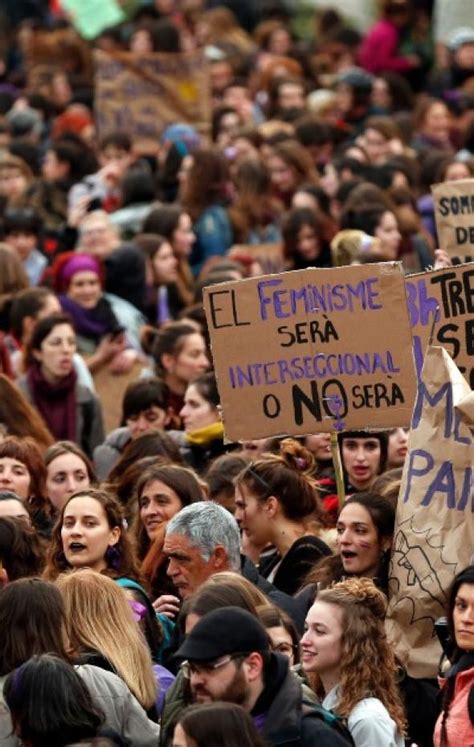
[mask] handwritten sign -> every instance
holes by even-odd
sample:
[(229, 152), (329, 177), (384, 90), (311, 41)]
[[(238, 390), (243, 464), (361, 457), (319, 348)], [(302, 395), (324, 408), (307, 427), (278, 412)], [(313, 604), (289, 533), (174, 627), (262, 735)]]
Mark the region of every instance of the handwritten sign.
[(61, 0), (61, 6), (68, 14), (74, 26), (83, 37), (87, 39), (94, 39), (104, 30), (120, 23), (125, 19), (125, 15), (116, 0)]
[(410, 328), (401, 265), (396, 262), (331, 269), (309, 269), (220, 284), (204, 290), (204, 303), (210, 334), (215, 368), (223, 410), (226, 436), (232, 440), (324, 431), (401, 426), (410, 422), (416, 387)]
[(411, 426), (408, 455), (405, 463), (398, 503), (389, 585), (389, 601), (387, 631), (410, 675), (414, 677), (436, 677), (441, 651), (434, 628), (436, 619), (446, 614), (447, 590), (455, 574), (470, 563), (473, 554), (474, 518), (473, 468), (474, 460), (474, 394), (444, 348), (431, 346), (427, 351), (419, 385)]
[(408, 306), (413, 335), (414, 352), (417, 371), (421, 374), (424, 353), (427, 347), (437, 307), (440, 311), (434, 328), (434, 341), (445, 348), (451, 355), (460, 371), (465, 377), (470, 387), (474, 389), (474, 262), (440, 270), (422, 273), (410, 276), (405, 279)]
[(211, 107), (208, 65), (201, 51), (182, 54), (151, 54), (138, 57), (126, 52), (111, 54), (98, 50), (94, 52), (95, 66), (95, 113), (99, 135), (115, 129), (125, 130), (133, 137), (138, 149), (154, 152), (163, 130), (167, 125), (178, 122), (192, 124), (203, 133), (208, 133)]
[(450, 255), (468, 261), (474, 259), (474, 178), (454, 181), (448, 181), (432, 186), (432, 192), (434, 204), (439, 246)]

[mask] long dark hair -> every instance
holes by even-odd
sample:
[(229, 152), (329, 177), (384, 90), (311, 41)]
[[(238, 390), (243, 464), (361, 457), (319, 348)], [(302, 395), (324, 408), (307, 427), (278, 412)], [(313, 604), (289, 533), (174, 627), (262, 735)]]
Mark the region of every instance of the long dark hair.
[(259, 735), (249, 714), (239, 705), (232, 703), (218, 702), (191, 706), (181, 714), (179, 722), (186, 735), (195, 741), (198, 747), (222, 747), (225, 743), (225, 747), (264, 747), (265, 743)]
[(6, 586), (0, 593), (0, 639), (2, 643), (0, 647), (0, 676), (6, 675), (18, 667), (34, 655), (50, 652), (55, 654), (65, 661), (70, 660), (64, 642), (65, 618), (65, 609), (60, 591), (53, 583), (37, 578), (27, 578), (14, 581)]
[(165, 465), (155, 464), (146, 468), (136, 482), (134, 499), (137, 505), (137, 511), (135, 525), (135, 534), (139, 557), (143, 559), (151, 544), (139, 515), (142, 494), (147, 485), (155, 481), (160, 481), (176, 493), (180, 500), (182, 508), (195, 502), (204, 500), (201, 486), (192, 470), (175, 464)]
[[(0, 562), (8, 575), (8, 580), (11, 582), (19, 578), (37, 576), (41, 574), (44, 562), (44, 554), (42, 545), (37, 533), (31, 528), (26, 526), (17, 519), (8, 517), (0, 517)], [(13, 493), (7, 500), (16, 500)]]
[[(388, 500), (371, 492), (353, 494), (346, 502), (339, 513), (349, 504), (358, 504), (367, 510), (376, 529), (379, 540), (385, 537), (392, 537), (394, 532), (395, 518), (395, 510)], [(342, 580), (345, 574), (340, 554), (338, 553), (318, 562), (305, 579), (307, 583), (317, 583), (324, 587)], [(388, 586), (389, 554), (387, 551), (383, 555), (374, 581), (382, 591), (387, 592)]]
[[(450, 659), (453, 665), (458, 663), (465, 652), (457, 646), (454, 624), (454, 609), (457, 597), (460, 587), (464, 584), (474, 585), (474, 565), (470, 565), (459, 573), (456, 576), (449, 590), (448, 599), (447, 619), (450, 638), (454, 646), (454, 652)], [(442, 703), (441, 740), (441, 746), (444, 747), (448, 744), (447, 735), (447, 722), (449, 715), (450, 706), (454, 697), (456, 681), (456, 675), (448, 676)], [(468, 698), (468, 711), (471, 723), (474, 724), (474, 686), (472, 686)]]
[(4, 689), (5, 700), (11, 712), (13, 724), (22, 741), (30, 743), (35, 747), (58, 747), (95, 737), (104, 721), (104, 714), (98, 711), (94, 705), (88, 688), (72, 665), (52, 654), (43, 654), (30, 659), (7, 677)]

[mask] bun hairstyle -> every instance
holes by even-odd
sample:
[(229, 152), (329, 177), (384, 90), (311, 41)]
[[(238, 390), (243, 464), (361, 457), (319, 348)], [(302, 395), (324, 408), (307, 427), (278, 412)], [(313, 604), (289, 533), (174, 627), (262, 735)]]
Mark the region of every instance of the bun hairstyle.
[[(318, 593), (317, 602), (322, 602), (336, 606), (342, 611), (342, 620), (339, 698), (334, 710), (340, 717), (347, 718), (355, 706), (364, 698), (370, 696), (379, 698), (394, 721), (400, 734), (404, 735), (406, 724), (405, 716), (396, 681), (397, 666), (393, 650), (387, 639), (384, 625), (387, 602), (385, 596), (369, 578), (350, 578)], [(318, 688), (319, 684), (316, 677), (315, 687)]]
[(367, 578), (356, 578), (354, 577), (337, 583), (325, 590), (321, 591), (318, 595), (318, 600), (347, 607), (352, 604), (361, 604), (365, 606), (376, 619), (384, 623), (387, 606), (387, 601), (385, 596), (382, 591), (376, 587), (373, 581)]
[(235, 486), (243, 484), (261, 501), (267, 500), (270, 496), (274, 496), (279, 500), (286, 518), (298, 521), (312, 515), (316, 518), (322, 518), (322, 511), (319, 504), (319, 498), (315, 482), (312, 476), (315, 468), (315, 462), (313, 454), (295, 439), (287, 438), (280, 443), (280, 453), (276, 455), (265, 455), (260, 459), (249, 464), (235, 479)]

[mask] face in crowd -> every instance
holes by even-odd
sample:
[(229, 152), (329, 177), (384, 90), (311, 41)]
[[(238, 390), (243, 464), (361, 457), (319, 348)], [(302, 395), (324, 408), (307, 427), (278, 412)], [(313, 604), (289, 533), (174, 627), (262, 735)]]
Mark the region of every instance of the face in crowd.
[(337, 535), (337, 547), (345, 574), (358, 576), (375, 577), (379, 569), (383, 553), (390, 548), (391, 538), (382, 538), (368, 510), (362, 505), (354, 501), (346, 504), (342, 509), (339, 515), (336, 527)]
[(344, 438), (342, 444), (341, 454), (343, 465), (348, 477), (349, 481), (358, 493), (368, 488), (375, 477), (380, 473), (381, 451), (380, 441), (376, 438)]
[(64, 555), (69, 565), (74, 568), (88, 567), (99, 572), (107, 568), (106, 552), (120, 541), (121, 531), (119, 526), (111, 527), (104, 508), (97, 499), (85, 494), (71, 499), (67, 504), (64, 510), (61, 531), (61, 538)]

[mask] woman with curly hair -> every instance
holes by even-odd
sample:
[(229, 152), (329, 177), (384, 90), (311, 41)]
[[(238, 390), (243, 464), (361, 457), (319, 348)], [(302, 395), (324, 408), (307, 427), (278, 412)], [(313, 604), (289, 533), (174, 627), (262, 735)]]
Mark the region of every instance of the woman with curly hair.
[(396, 664), (394, 654), (386, 638), (384, 623), (387, 602), (385, 596), (369, 579), (351, 578), (319, 593), (306, 618), (306, 631), (301, 641), (303, 669), (310, 678), (315, 689), (323, 699), (323, 706), (346, 720), (356, 747), (363, 747), (367, 745), (383, 745), (387, 747), (403, 747), (406, 722), (403, 708), (396, 684)]
[(450, 659), (452, 666), (447, 672), (443, 684), (442, 712), (436, 724), (433, 740), (435, 747), (455, 747), (474, 743), (474, 566), (470, 565), (456, 576), (450, 589), (447, 616), (450, 638), (454, 645)]
[(296, 592), (314, 563), (330, 553), (329, 547), (316, 535), (314, 527), (322, 524), (322, 513), (314, 481), (311, 476), (314, 465), (313, 454), (293, 439), (285, 439), (280, 445), (280, 455), (268, 455), (257, 461), (250, 463), (236, 478), (235, 516), (248, 540), (257, 547), (263, 548), (270, 543), (277, 551), (260, 562), (260, 573), (269, 580), (280, 590), (291, 595)]

